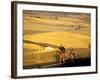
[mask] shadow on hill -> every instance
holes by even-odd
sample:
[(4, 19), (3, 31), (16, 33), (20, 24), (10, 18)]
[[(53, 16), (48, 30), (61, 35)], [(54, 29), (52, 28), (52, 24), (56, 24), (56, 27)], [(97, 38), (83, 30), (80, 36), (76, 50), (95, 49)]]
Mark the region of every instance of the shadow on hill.
[(87, 59), (75, 59), (74, 61), (68, 60), (66, 61), (62, 64), (60, 64), (57, 62), (44, 63), (40, 64), (32, 65), (24, 66), (23, 69), (28, 69), (39, 68), (37, 69), (46, 68), (53, 68), (66, 67), (72, 67), (85, 66), (91, 66), (91, 59), (89, 58), (85, 58)]

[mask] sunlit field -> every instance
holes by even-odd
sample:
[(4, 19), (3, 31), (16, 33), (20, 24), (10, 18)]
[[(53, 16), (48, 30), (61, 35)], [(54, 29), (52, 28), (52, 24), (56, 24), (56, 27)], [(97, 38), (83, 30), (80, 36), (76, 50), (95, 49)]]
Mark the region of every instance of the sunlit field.
[[(91, 43), (91, 39), (90, 30), (91, 30), (90, 25), (90, 14), (84, 13), (71, 13), (65, 12), (67, 13), (61, 12), (48, 12), (34, 11), (24, 10), (23, 13), (23, 50), (23, 68), (26, 69), (38, 68), (55, 67), (66, 67), (83, 66), (90, 66), (91, 60), (90, 62), (91, 57), (90, 48)], [(58, 58), (59, 54), (58, 53), (58, 48), (61, 44), (65, 47), (66, 51), (65, 52), (65, 63), (61, 65), (59, 65)], [(75, 53), (74, 58), (71, 56), (70, 48), (73, 48), (73, 52)]]

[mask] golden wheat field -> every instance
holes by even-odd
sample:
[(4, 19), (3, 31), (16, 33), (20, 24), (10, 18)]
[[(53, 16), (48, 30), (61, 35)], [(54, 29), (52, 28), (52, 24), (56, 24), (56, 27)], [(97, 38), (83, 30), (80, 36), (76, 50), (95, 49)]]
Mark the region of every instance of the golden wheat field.
[(56, 56), (57, 58), (58, 52), (57, 54), (58, 49), (57, 47), (62, 43), (66, 50), (66, 60), (68, 60), (70, 56), (69, 55), (70, 53), (69, 48), (73, 48), (74, 50), (76, 60), (78, 58), (90, 58), (91, 54), (90, 53), (90, 48), (89, 46), (91, 45), (90, 24), (90, 14), (82, 13), (71, 13), (65, 12), (67, 13), (59, 12), (50, 12), (34, 11), (30, 11), (24, 10), (23, 15), (23, 26), (24, 24), (23, 31), (24, 31), (23, 38), (23, 66), (32, 65), (34, 66), (38, 64), (47, 63), (57, 62)]

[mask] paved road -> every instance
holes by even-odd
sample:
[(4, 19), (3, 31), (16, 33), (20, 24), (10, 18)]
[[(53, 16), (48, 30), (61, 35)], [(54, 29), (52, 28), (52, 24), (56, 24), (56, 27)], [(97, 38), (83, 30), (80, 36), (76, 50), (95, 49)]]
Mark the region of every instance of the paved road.
[(32, 41), (28, 40), (24, 40), (25, 43), (29, 43), (39, 45), (44, 47), (48, 47), (49, 45), (49, 47), (58, 48), (58, 46), (53, 44), (52, 44), (41, 42)]

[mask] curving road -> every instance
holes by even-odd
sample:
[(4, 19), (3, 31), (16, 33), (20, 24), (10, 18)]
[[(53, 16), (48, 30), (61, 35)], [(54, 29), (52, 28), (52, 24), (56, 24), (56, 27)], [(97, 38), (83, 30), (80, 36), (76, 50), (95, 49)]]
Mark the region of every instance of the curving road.
[(45, 47), (49, 47), (47, 46), (54, 48), (58, 48), (58, 46), (56, 45), (51, 44), (47, 43), (39, 42), (27, 40), (24, 40), (25, 43), (27, 43), (39, 45)]

